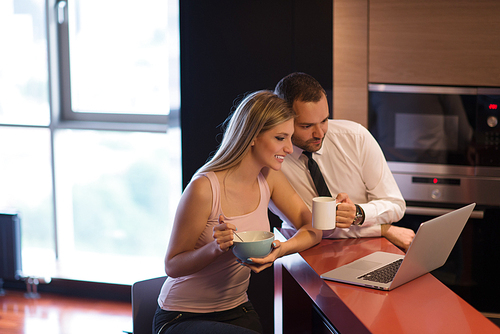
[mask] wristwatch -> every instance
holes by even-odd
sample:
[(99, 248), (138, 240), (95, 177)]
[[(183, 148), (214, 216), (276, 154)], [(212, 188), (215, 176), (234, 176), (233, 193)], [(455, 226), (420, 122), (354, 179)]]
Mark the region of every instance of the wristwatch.
[(354, 225), (361, 226), (364, 222), (365, 218), (365, 214), (362, 208), (357, 204), (355, 204), (356, 210), (356, 214), (354, 219), (352, 223)]

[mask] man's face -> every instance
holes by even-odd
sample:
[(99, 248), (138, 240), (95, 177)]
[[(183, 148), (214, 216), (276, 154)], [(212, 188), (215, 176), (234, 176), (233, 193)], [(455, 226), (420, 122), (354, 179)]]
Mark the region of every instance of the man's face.
[(294, 101), (293, 108), (297, 115), (294, 122), (294, 133), (292, 137), (292, 143), (296, 146), (304, 150), (311, 152), (315, 152), (321, 148), (324, 136), (328, 129), (328, 119), (329, 113), (327, 100), (325, 95), (322, 93), (322, 98), (317, 102), (312, 102)]

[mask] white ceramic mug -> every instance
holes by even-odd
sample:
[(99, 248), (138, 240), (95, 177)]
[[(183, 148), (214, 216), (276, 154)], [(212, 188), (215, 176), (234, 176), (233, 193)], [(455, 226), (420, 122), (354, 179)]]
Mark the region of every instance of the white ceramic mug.
[(336, 209), (338, 204), (341, 203), (336, 203), (336, 199), (332, 197), (314, 197), (312, 204), (312, 224), (314, 228), (321, 230), (330, 230), (335, 229), (336, 225)]

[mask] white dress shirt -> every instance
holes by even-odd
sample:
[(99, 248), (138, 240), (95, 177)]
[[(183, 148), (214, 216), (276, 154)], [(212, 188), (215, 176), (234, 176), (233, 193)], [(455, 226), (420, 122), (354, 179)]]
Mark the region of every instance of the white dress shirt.
[[(323, 236), (330, 238), (344, 238), (373, 237), (382, 235), (380, 225), (399, 221), (403, 216), (406, 208), (406, 204), (390, 170), (380, 147), (368, 130), (359, 124), (351, 121), (343, 120), (329, 120), (328, 129), (321, 149), (312, 155), (318, 164), (333, 197), (342, 192), (347, 193), (352, 202), (361, 206), (365, 213), (365, 220), (362, 226), (352, 226), (348, 228), (335, 228), (332, 233)], [(293, 187), (311, 210), (313, 197), (318, 196), (307, 166), (307, 157), (302, 154), (303, 150), (294, 145), (293, 153), (286, 156), (281, 169)], [(270, 209), (283, 220), (283, 228), (292, 228), (292, 224), (287, 222), (285, 216), (270, 202)]]

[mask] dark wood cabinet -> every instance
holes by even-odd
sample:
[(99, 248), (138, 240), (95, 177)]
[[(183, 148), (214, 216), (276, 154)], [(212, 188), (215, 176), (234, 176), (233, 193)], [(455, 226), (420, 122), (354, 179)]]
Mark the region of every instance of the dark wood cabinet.
[(453, 0), (423, 0), (402, 2), (397, 0), (375, 0), (369, 2), (369, 82), (390, 83), (469, 86), (500, 86), (500, 67), (497, 62), (500, 57), (500, 27), (498, 23), (498, 15), (500, 8), (500, 3), (495, 0), (463, 1), (457, 2)]

